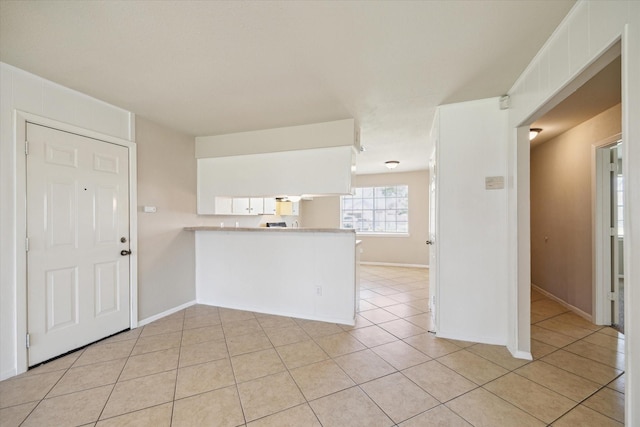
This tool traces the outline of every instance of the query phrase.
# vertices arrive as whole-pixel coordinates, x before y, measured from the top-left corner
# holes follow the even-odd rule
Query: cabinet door
[[[276,199],[274,198],[266,198],[264,199],[263,210],[263,214],[268,215],[275,215],[276,213]]]
[[[232,198],[224,197],[215,197],[215,208],[214,212],[218,215],[227,215],[232,214]]]
[[[264,199],[262,198],[250,198],[249,203],[249,210],[250,214],[255,215],[260,215],[264,213]]]
[[[250,207],[249,203],[250,199],[248,198],[233,198],[232,209],[232,213],[235,215],[246,215],[250,214]]]

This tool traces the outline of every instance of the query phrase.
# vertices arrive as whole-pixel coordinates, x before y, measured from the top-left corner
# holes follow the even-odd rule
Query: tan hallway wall
[[[195,299],[195,250],[193,233],[181,230],[184,226],[196,224],[196,167],[194,138],[177,132],[138,116],[136,120],[136,128],[138,187],[138,274],[138,318],[142,320],[191,301]],[[145,205],[157,207],[157,213],[144,213],[142,210]]]
[[[564,301],[588,314],[592,314],[592,270],[593,266],[592,251],[592,145],[621,132],[621,105],[617,105],[547,142],[533,148],[531,152],[531,255],[532,283]]]
[[[409,237],[358,236],[363,242],[364,253],[361,258],[363,262],[374,262],[419,265],[428,265],[429,259],[429,251],[425,242],[428,238],[428,224],[429,204],[428,195],[429,173],[426,169],[422,171],[388,173],[364,175],[356,175],[353,187],[382,186],[386,185],[407,184],[409,188]],[[302,210],[305,227],[319,227],[338,228],[340,224],[340,197],[319,197],[311,201],[302,201]]]

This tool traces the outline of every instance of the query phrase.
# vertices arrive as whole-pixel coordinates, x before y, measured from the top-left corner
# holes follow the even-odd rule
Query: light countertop
[[[184,231],[222,231],[265,232],[303,232],[326,233],[356,233],[353,229],[320,228],[309,228],[287,227],[230,227],[208,226],[194,226],[190,227],[184,227]]]

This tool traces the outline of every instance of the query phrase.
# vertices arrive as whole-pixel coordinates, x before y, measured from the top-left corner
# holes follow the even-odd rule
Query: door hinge
[[[25,141],[25,155],[28,155],[29,153],[29,142],[27,141]]]
[[[614,227],[610,228],[610,236],[617,236],[617,232],[616,228],[612,228]]]
[[[25,345],[26,343],[26,348],[30,348],[30,335],[28,332],[26,335]]]
[[[26,237],[25,242],[25,251],[28,252],[29,250],[29,239],[30,238]]]
[[[608,299],[611,301],[615,301],[616,297],[615,299],[616,294],[613,292],[608,292]]]
[[[617,164],[615,163],[609,163],[609,171],[612,172],[617,172]]]

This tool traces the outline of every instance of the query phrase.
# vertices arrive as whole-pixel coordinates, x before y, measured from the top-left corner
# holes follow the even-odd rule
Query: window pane
[[[373,222],[374,218],[374,215],[372,210],[363,210],[362,213],[362,219],[369,222]]]
[[[342,209],[341,224],[342,228],[348,228],[363,232],[388,233],[408,233],[408,186],[404,185],[354,188],[354,196],[342,196]]]

